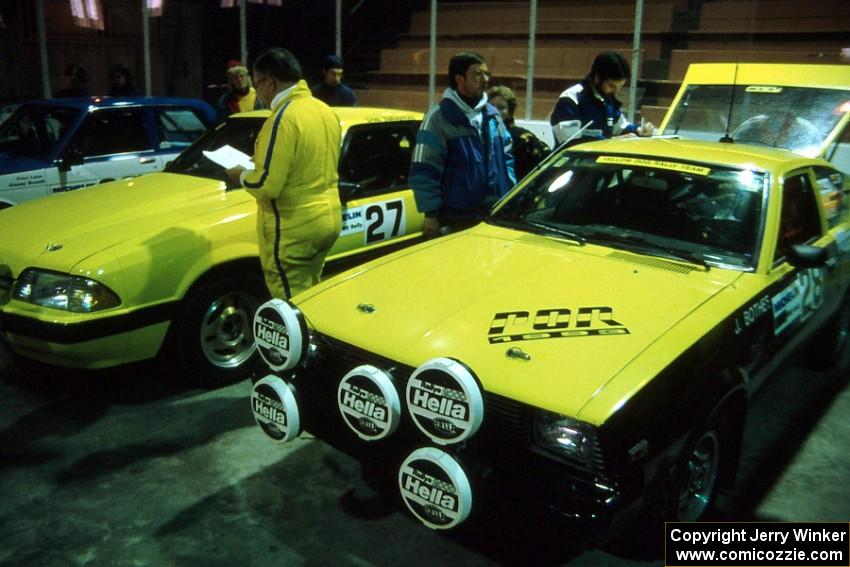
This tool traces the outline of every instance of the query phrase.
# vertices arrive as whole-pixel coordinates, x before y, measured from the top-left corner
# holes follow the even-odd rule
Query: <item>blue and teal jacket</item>
[[[577,132],[590,121],[591,125],[581,133],[581,138],[589,138],[602,139],[623,134],[636,132],[636,126],[630,123],[620,109],[622,103],[614,97],[604,97],[593,87],[591,77],[587,76],[583,81],[565,90],[560,96],[549,119],[557,145]]]
[[[420,128],[410,170],[410,180],[418,210],[429,216],[439,216],[445,220],[471,220],[483,218],[489,207],[515,184],[514,162],[511,147],[511,137],[496,108],[486,102],[486,95],[474,108],[470,108],[452,89],[447,89],[440,103],[429,110]]]

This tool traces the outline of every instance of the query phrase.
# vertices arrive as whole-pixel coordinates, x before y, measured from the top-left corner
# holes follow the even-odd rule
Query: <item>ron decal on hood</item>
[[[594,306],[592,307],[581,307],[574,311],[568,308],[553,308],[537,310],[532,317],[530,311],[507,311],[494,314],[488,331],[488,340],[492,344],[530,340],[610,335],[624,335],[630,332],[624,325],[613,318],[613,308],[606,306]]]

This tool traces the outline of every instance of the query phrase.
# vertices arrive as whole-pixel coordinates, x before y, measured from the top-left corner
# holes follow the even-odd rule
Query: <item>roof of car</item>
[[[423,116],[421,112],[405,110],[365,107],[333,107],[334,112],[338,115],[340,122],[344,128],[360,124],[382,122],[392,122],[410,120],[421,120]],[[232,117],[239,118],[261,117],[266,119],[270,114],[270,110],[256,110],[258,111],[245,112],[232,115]]]
[[[92,96],[90,97],[76,97],[45,99],[41,99],[28,102],[28,104],[35,104],[53,106],[58,106],[81,109],[92,107],[105,108],[128,106],[173,105],[187,105],[202,108],[210,106],[205,102],[198,99],[173,97],[116,96]]]
[[[673,138],[636,138],[632,137],[587,143],[572,147],[571,150],[599,153],[638,155],[653,158],[662,158],[666,160],[715,164],[737,168],[768,170],[781,169],[785,170],[803,166],[816,162],[826,166],[831,164],[822,160],[804,157],[799,154],[783,149],[739,143],[724,143]]]

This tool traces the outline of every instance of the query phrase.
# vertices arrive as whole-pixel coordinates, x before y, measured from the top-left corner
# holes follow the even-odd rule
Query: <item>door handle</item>
[[[151,157],[143,157],[139,159],[139,163],[142,164],[150,164],[155,162],[155,158]]]

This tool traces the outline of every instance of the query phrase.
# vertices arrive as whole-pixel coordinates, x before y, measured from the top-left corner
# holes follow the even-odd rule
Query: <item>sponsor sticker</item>
[[[284,443],[294,439],[301,433],[300,416],[297,402],[292,387],[278,376],[268,375],[254,385],[251,398],[252,413],[257,424],[268,437],[278,443]]]
[[[774,320],[774,335],[779,335],[790,328],[796,327],[806,321],[823,303],[824,271],[820,268],[810,268],[797,273],[791,283],[771,297]]]
[[[272,370],[279,371],[285,371],[294,368],[303,358],[306,352],[307,344],[306,336],[307,330],[306,324],[300,312],[286,301],[279,299],[273,299],[261,305],[255,314],[253,324],[255,342],[262,357]]]
[[[360,438],[369,441],[379,440],[388,436],[394,432],[400,422],[401,408],[400,399],[388,373],[371,365],[362,365],[348,372],[342,379],[338,388],[338,406],[344,421]]]
[[[676,171],[705,176],[709,175],[712,172],[710,168],[690,164],[634,157],[610,156],[598,156],[596,163],[646,167]]]
[[[352,234],[363,232],[365,227],[363,211],[365,207],[359,206],[361,207],[344,208],[342,212],[342,225],[340,237],[346,236]]]
[[[472,492],[468,477],[456,460],[442,450],[430,446],[414,450],[402,463],[398,477],[400,493],[405,504],[415,517],[428,527],[434,529],[449,529],[461,523],[469,516],[472,505]]]
[[[416,426],[435,443],[443,445],[461,442],[469,438],[477,432],[483,420],[483,396],[475,378],[469,369],[458,361],[446,358],[435,358],[423,364],[411,375],[406,388],[406,400],[408,410]]]

